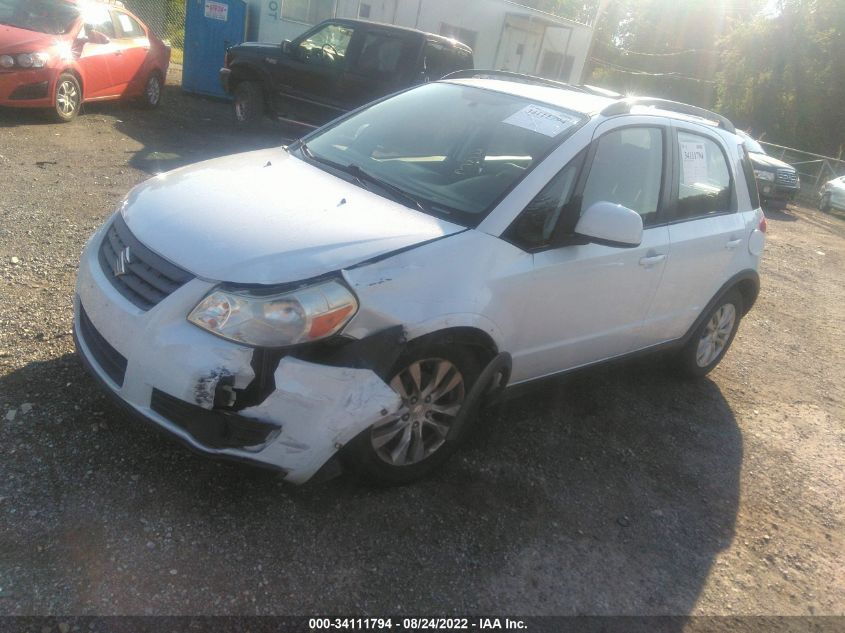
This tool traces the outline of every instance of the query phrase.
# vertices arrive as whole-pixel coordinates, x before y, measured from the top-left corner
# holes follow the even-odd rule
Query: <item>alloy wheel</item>
[[[58,85],[56,100],[58,110],[66,118],[71,117],[78,107],[79,103],[79,92],[74,82],[69,79],[65,79]]]
[[[381,460],[393,466],[407,466],[419,463],[434,453],[445,443],[447,436],[455,421],[466,396],[464,377],[454,364],[439,357],[415,361],[396,375],[389,384],[402,397],[402,406],[395,417],[373,426],[370,437],[372,447]]]
[[[148,81],[145,92],[145,96],[148,104],[153,105],[157,105],[161,97],[161,83],[157,75],[152,75]]]
[[[731,303],[725,303],[714,312],[705,329],[698,344],[696,362],[699,367],[707,367],[717,359],[725,350],[732,334],[736,320],[736,307]]]

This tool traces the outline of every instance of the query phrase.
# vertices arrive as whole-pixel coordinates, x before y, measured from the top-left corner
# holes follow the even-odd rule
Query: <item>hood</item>
[[[122,208],[124,219],[137,239],[166,259],[200,277],[216,281],[263,284],[279,284],[311,278],[432,239],[460,232],[465,228],[400,205],[329,174],[277,148],[211,160],[157,176],[133,190]]]
[[[789,164],[765,154],[757,153],[748,153],[754,168],[771,170],[776,169],[788,169],[794,171],[796,170]]]
[[[60,36],[37,32],[6,25],[0,25],[0,54],[28,52],[35,52],[53,47],[64,36]]]

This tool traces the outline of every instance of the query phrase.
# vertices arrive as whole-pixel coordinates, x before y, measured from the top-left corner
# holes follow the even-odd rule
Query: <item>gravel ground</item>
[[[291,132],[273,124],[247,136],[232,130],[226,104],[183,96],[171,85],[165,106],[153,113],[113,104],[90,107],[73,125],[48,125],[38,115],[0,111],[0,550],[0,614],[245,614],[384,613],[651,614],[844,614],[843,505],[845,455],[842,324],[845,318],[844,220],[799,207],[771,215],[762,294],[722,365],[703,382],[679,382],[655,359],[593,371],[513,401],[488,416],[467,448],[431,480],[401,489],[371,490],[346,477],[295,489],[264,470],[206,460],[125,417],[103,397],[74,356],[70,333],[71,299],[79,254],[85,241],[132,186],[158,171],[205,158],[275,144]]]

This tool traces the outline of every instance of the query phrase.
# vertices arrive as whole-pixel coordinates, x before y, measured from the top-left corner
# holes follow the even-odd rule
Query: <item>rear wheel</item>
[[[234,110],[235,120],[238,125],[244,127],[252,127],[258,125],[262,120],[264,113],[264,96],[261,87],[258,83],[251,81],[243,81],[238,84],[234,92]]]
[[[349,446],[345,454],[346,461],[352,468],[367,479],[376,483],[391,485],[408,483],[423,477],[441,465],[454,451],[465,434],[455,427],[468,393],[480,373],[478,361],[471,352],[458,346],[435,343],[407,351],[400,359],[391,374],[390,385],[402,399],[402,406],[395,415],[374,425],[355,439]]]
[[[679,358],[681,368],[689,377],[703,377],[718,365],[729,348],[736,334],[743,311],[743,300],[739,290],[731,290],[716,303],[680,353]]]
[[[76,77],[69,73],[63,73],[57,80],[54,97],[54,101],[53,118],[59,122],[68,122],[74,119],[78,114],[81,108],[82,100],[82,92],[81,87]]]
[[[145,85],[144,91],[139,100],[141,107],[148,109],[155,109],[160,105],[163,92],[163,82],[161,76],[157,71],[153,71],[150,75]]]

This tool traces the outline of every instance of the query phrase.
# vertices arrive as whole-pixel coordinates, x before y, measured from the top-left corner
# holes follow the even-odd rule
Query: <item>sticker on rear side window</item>
[[[694,183],[704,183],[708,182],[708,169],[706,147],[704,141],[681,141],[680,146],[682,157],[683,173],[684,183],[690,185]]]
[[[503,123],[523,128],[550,137],[554,137],[576,124],[577,120],[558,111],[532,104],[523,108],[505,119]]]

